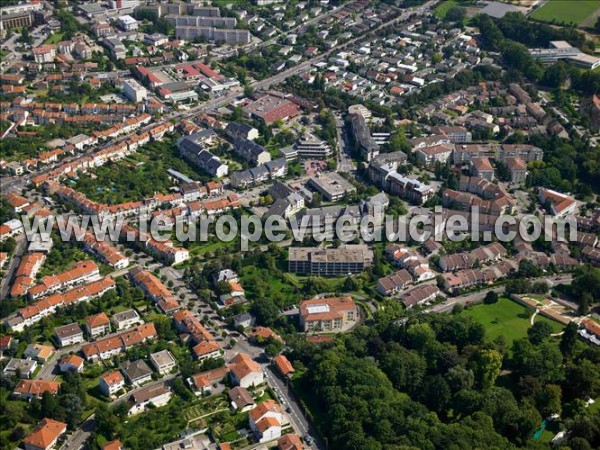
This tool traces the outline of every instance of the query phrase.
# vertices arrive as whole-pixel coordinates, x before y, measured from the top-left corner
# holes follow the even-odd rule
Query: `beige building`
[[[337,332],[347,330],[357,322],[358,318],[358,311],[356,305],[351,297],[337,297],[335,298],[321,298],[302,301],[300,304],[300,324],[304,332],[315,332],[320,331]]]

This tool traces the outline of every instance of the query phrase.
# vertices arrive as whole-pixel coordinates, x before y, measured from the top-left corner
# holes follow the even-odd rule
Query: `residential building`
[[[21,378],[32,378],[33,375],[38,365],[36,360],[30,359],[25,359],[11,358],[3,370],[3,374],[7,376],[17,377],[18,376]]]
[[[447,163],[454,151],[454,146],[449,144],[440,144],[438,145],[424,147],[417,149],[415,153],[418,161],[421,165],[426,166],[434,166],[437,161],[443,164]]]
[[[115,327],[117,331],[125,330],[134,326],[144,324],[143,320],[135,310],[131,309],[116,313],[112,316],[111,320]]]
[[[170,351],[166,350],[163,350],[158,352],[150,354],[150,360],[151,364],[155,367],[159,374],[163,375],[171,373],[177,366],[177,361]]]
[[[238,138],[233,142],[234,151],[242,158],[246,161],[255,165],[259,166],[267,162],[271,161],[270,153],[262,146],[250,140],[242,138]]]
[[[353,136],[365,161],[369,162],[379,155],[380,150],[379,146],[372,137],[364,115],[360,114],[350,114]]]
[[[76,372],[80,373],[83,372],[84,366],[84,359],[76,355],[65,355],[59,362],[58,366],[61,373],[70,372]]]
[[[472,175],[485,179],[489,181],[493,181],[494,177],[494,169],[488,157],[475,157],[477,158],[472,158],[470,162]]]
[[[132,362],[126,361],[121,363],[120,368],[122,372],[126,378],[128,382],[134,386],[139,386],[143,384],[148,381],[152,381],[152,371],[146,362],[140,359]]]
[[[415,306],[420,306],[428,303],[434,301],[437,297],[442,295],[441,291],[434,285],[420,285],[404,293],[400,297],[400,299],[404,305],[408,308]]]
[[[129,15],[123,15],[118,18],[116,22],[119,27],[124,31],[133,31],[137,30],[139,25],[138,21]]]
[[[405,269],[403,269],[393,274],[379,279],[377,284],[376,289],[379,293],[385,296],[389,296],[394,295],[405,288],[410,284],[412,284],[413,280],[412,275]]]
[[[67,424],[62,422],[56,421],[49,418],[44,418],[38,425],[35,430],[23,439],[24,450],[48,450],[54,448],[61,436],[66,433],[67,428]]]
[[[103,44],[105,45],[112,56],[116,59],[124,59],[127,53],[127,49],[120,39],[116,37],[110,38],[104,38]]]
[[[336,248],[329,248],[289,247],[288,270],[293,273],[304,275],[325,276],[342,276],[354,273],[360,273],[367,267],[371,267],[373,260],[373,252],[365,245],[347,245]]]
[[[247,354],[243,353],[239,353],[229,363],[228,368],[232,383],[236,386],[247,388],[251,386],[258,386],[264,382],[264,375],[261,366],[257,363]]]
[[[143,102],[147,97],[147,91],[145,87],[144,87],[134,79],[128,79],[122,83],[124,95],[133,102],[138,103]]]
[[[192,348],[192,352],[197,359],[201,361],[205,359],[212,358],[218,358],[222,355],[219,345],[214,341],[205,341],[199,343]]]
[[[503,162],[507,169],[509,173],[511,182],[521,184],[526,181],[527,173],[527,166],[525,162],[521,158],[515,157],[506,157]]]
[[[157,408],[166,405],[172,397],[173,395],[169,387],[163,384],[164,385],[151,386],[133,393],[130,398],[130,402],[132,405],[128,413],[130,415],[138,414],[146,410],[150,404]]]
[[[60,382],[47,380],[38,380],[22,379],[17,385],[12,394],[14,398],[25,400],[41,399],[44,393],[48,392],[53,396],[57,394],[61,384]]]
[[[281,435],[281,428],[284,418],[281,410],[281,406],[271,399],[269,399],[261,403],[249,412],[249,424],[251,429],[254,433],[257,440],[261,443],[270,441],[279,438]]]
[[[153,339],[157,336],[156,330],[153,323],[141,325],[131,330],[125,331],[113,336],[106,337],[95,342],[83,346],[81,352],[88,361],[94,361],[108,359],[123,352],[129,348]]]
[[[109,397],[115,395],[119,391],[125,387],[125,379],[119,370],[115,370],[104,374],[99,377],[99,387],[102,393]]]
[[[70,288],[75,285],[98,280],[101,278],[98,266],[91,260],[77,262],[74,267],[59,274],[43,277],[40,283],[35,285],[28,290],[28,296],[32,299],[51,294],[60,290]]]
[[[220,159],[204,148],[202,143],[205,138],[205,133],[199,132],[180,138],[177,143],[181,156],[194,165],[203,170],[212,176],[217,177],[223,177],[227,175],[228,171],[227,165],[222,163]]]
[[[229,367],[221,367],[219,368],[207,371],[194,375],[186,380],[196,395],[208,394],[212,391],[212,387],[222,380],[229,372]]]
[[[552,214],[559,217],[563,217],[574,213],[577,207],[577,202],[571,197],[553,190],[539,187],[538,196],[540,203],[544,204],[548,203]]]
[[[210,42],[220,43],[224,43],[232,45],[242,44],[246,44],[250,43],[252,36],[248,30],[218,28],[210,26],[189,26],[181,25],[175,27],[175,37],[178,39],[189,40],[193,40],[197,38],[202,38]]]
[[[233,139],[243,139],[251,141],[255,140],[259,135],[258,129],[255,128],[247,124],[241,123],[232,122],[227,125],[226,130],[227,134]]]
[[[291,363],[285,355],[280,354],[273,358],[273,362],[279,373],[284,377],[291,377],[295,372],[295,370]]]
[[[46,362],[54,353],[54,349],[49,346],[36,343],[34,344],[29,344],[25,350],[23,354],[24,357],[34,359],[42,363]]]
[[[100,313],[86,317],[85,321],[85,325],[88,336],[92,339],[110,333],[110,320],[104,311]]]
[[[81,329],[78,323],[75,322],[70,324],[55,328],[55,335],[60,347],[76,344],[84,341],[83,331]]]
[[[304,447],[300,438],[297,434],[286,434],[279,439],[277,443],[278,447],[276,448],[279,450],[303,450]]]
[[[304,332],[338,332],[348,329],[359,320],[357,307],[351,297],[336,297],[332,298],[322,298],[300,301],[300,325]]]
[[[228,395],[231,407],[233,410],[241,413],[249,411],[253,409],[256,405],[255,401],[249,391],[245,388],[240,386],[236,386],[228,392]]]
[[[600,131],[600,97],[594,94],[590,97],[587,97],[582,100],[580,108],[581,113],[589,119],[590,127],[592,131],[596,132]]]

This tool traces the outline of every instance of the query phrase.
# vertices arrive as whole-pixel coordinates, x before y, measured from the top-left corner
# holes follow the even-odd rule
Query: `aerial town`
[[[600,449],[600,0],[6,0],[0,1],[0,448],[10,450],[203,450]]]

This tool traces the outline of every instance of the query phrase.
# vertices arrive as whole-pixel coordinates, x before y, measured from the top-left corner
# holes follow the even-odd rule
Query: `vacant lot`
[[[513,301],[507,298],[500,298],[497,303],[490,305],[479,305],[466,310],[462,314],[468,317],[472,317],[476,321],[482,324],[486,329],[486,337],[490,342],[502,334],[505,337],[509,346],[511,346],[513,341],[527,337],[527,331],[530,326],[530,318],[532,313],[524,307]],[[557,334],[563,327],[558,323],[537,315],[535,321],[544,321],[550,323]]]
[[[544,5],[535,11],[531,16],[531,18],[542,21],[562,23],[573,23],[580,25],[596,12],[600,7],[600,0],[550,0]]]

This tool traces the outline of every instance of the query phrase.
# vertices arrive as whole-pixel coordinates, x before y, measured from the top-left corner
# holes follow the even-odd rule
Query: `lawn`
[[[600,0],[550,0],[544,5],[535,11],[530,17],[537,20],[549,22],[566,23],[573,23],[580,25],[593,14],[596,10],[600,8]]]
[[[51,35],[45,40],[44,44],[56,44],[64,40],[64,33],[55,33]]]
[[[530,326],[530,318],[533,313],[523,306],[507,298],[502,297],[497,303],[490,305],[478,305],[465,310],[462,314],[467,317],[470,317],[485,326],[487,339],[492,341],[499,336],[502,335],[506,338],[509,348],[513,341],[527,337],[527,331]],[[544,321],[550,324],[556,332],[562,331],[562,325],[537,314],[535,321]]]
[[[445,17],[447,13],[452,7],[459,6],[459,4],[457,0],[446,0],[439,4],[434,10],[434,15],[439,18],[445,18]]]

